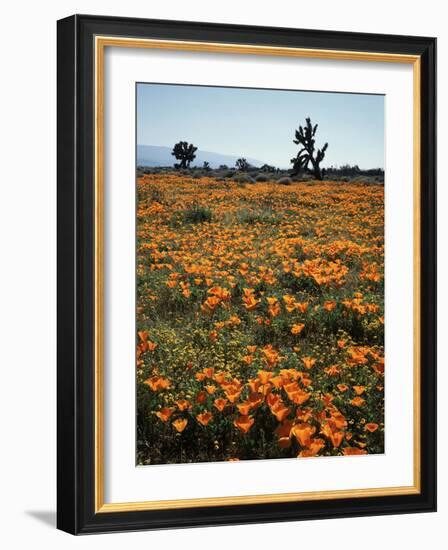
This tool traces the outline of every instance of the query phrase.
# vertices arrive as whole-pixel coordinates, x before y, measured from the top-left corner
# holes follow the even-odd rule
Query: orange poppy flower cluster
[[[384,198],[382,186],[330,182],[300,183],[285,187],[271,182],[243,185],[210,177],[193,178],[168,172],[142,176],[138,181],[137,232],[137,459],[139,464],[292,457],[307,457],[382,453],[384,449],[384,242],[383,234]]]

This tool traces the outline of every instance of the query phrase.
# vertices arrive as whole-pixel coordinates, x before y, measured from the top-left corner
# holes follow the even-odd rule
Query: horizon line
[[[210,153],[225,156],[229,156],[238,158],[242,158],[256,160],[261,163],[261,167],[263,164],[267,164],[279,169],[284,170],[289,170],[292,168],[290,166],[286,167],[281,167],[281,166],[257,159],[248,155],[244,155],[231,153],[224,153],[216,151],[205,149],[201,149],[198,145],[197,150],[203,153]],[[342,164],[334,165],[323,166],[323,168],[328,168],[332,167],[338,169],[342,166],[358,166],[360,170],[369,170],[380,169],[385,171],[384,166],[370,166],[369,168],[361,167],[358,163],[351,164],[348,162]],[[163,145],[140,143],[136,143],[137,146],[156,147],[161,147],[169,149],[173,147],[173,145]],[[158,167],[167,167],[165,166],[161,165]],[[258,166],[253,166],[256,168]],[[174,160],[173,163],[174,166]]]

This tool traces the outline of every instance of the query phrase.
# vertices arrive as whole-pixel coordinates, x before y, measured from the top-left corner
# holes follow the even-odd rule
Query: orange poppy
[[[201,310],[205,313],[211,313],[218,307],[221,302],[221,301],[218,297],[214,296],[209,296],[201,306]]]
[[[218,298],[223,301],[227,301],[231,299],[231,295],[230,291],[224,288],[218,286],[216,287],[210,288],[208,291],[209,294]]]
[[[175,402],[180,412],[187,410],[190,406],[190,402],[189,401],[185,399],[182,399]]]
[[[138,336],[142,342],[146,342],[149,336],[149,332],[147,331],[138,331]]]
[[[238,410],[241,415],[246,416],[248,415],[252,407],[250,402],[245,401],[237,405]]]
[[[365,391],[366,387],[364,386],[353,386],[354,392],[355,390],[356,395],[362,395]]]
[[[251,391],[255,393],[259,390],[261,383],[260,379],[256,378],[258,379],[249,379],[248,384],[249,387]]]
[[[330,376],[336,376],[340,374],[341,372],[341,367],[340,367],[337,365],[334,365],[327,367],[324,369],[325,373],[329,375]]]
[[[290,412],[290,409],[284,405],[282,401],[279,400],[274,406],[270,408],[272,414],[276,417],[277,421],[281,422],[287,417]]]
[[[341,412],[336,409],[332,409],[330,419],[328,420],[335,429],[339,429],[346,428],[347,426],[347,422],[345,418]]]
[[[213,417],[213,416],[209,411],[205,411],[202,413],[197,415],[196,418],[200,424],[204,425],[202,426],[207,426],[210,421]]]
[[[309,421],[313,416],[313,410],[309,407],[303,409],[297,408],[296,413],[296,417],[304,423]]]
[[[224,372],[219,372],[214,375],[213,378],[217,383],[221,384],[224,382],[225,382],[226,377],[226,373]]]
[[[164,378],[160,376],[154,376],[144,381],[144,383],[150,387],[153,391],[161,391],[169,388],[171,384],[169,380]]]
[[[179,418],[172,422],[173,427],[175,428],[178,433],[182,433],[186,427],[188,423],[188,421],[187,419],[183,419]]]
[[[252,295],[248,295],[250,296],[245,297],[244,295],[243,300],[245,307],[248,311],[252,311],[256,308],[260,301],[261,300],[254,299],[256,298]]]
[[[348,363],[352,366],[363,364],[367,364],[368,363],[368,359],[366,357],[366,352],[365,348],[360,347],[354,348],[356,347],[349,349],[350,360],[349,358]]]
[[[218,398],[214,400],[214,405],[218,411],[222,412],[227,404],[227,399],[222,398]]]
[[[315,438],[311,440],[310,445],[308,449],[304,449],[299,453],[298,457],[304,458],[307,457],[313,457],[317,455],[325,445],[325,441],[323,439],[319,438]]]
[[[279,352],[274,349],[272,345],[266,345],[262,350],[263,353],[266,361],[269,367],[273,367],[275,364],[279,362],[281,358]]]
[[[378,428],[379,427],[377,423],[367,423],[365,426],[365,430],[366,430],[372,433],[376,431]]]
[[[334,397],[332,394],[328,393],[322,396],[322,400],[324,404],[325,407],[329,407],[329,406],[332,402],[334,398]]]
[[[269,302],[268,313],[272,316],[270,317],[274,317],[278,316],[281,310],[280,305],[277,299],[275,298],[267,298],[268,304]]]
[[[376,363],[372,365],[372,367],[377,373],[381,375],[384,374],[384,362],[382,363]]]
[[[304,365],[307,369],[311,369],[316,362],[316,359],[309,357],[306,357],[302,358]]]
[[[273,375],[272,373],[267,371],[261,370],[259,370],[257,374],[261,384],[266,384],[270,379]]]
[[[337,384],[337,387],[339,391],[344,392],[348,390],[350,388],[345,384]]]
[[[274,407],[280,400],[280,396],[277,394],[273,393],[269,393],[266,398],[266,401],[269,407]]]
[[[254,423],[254,419],[251,417],[247,415],[241,415],[241,416],[237,418],[234,422],[235,427],[236,427],[245,434],[248,432]]]
[[[296,309],[298,309],[301,313],[305,313],[307,311],[308,307],[308,302],[303,302],[305,303],[296,303],[295,305]]]
[[[301,333],[305,326],[303,323],[297,323],[299,324],[294,324],[291,329],[291,333],[295,335],[297,335]]]
[[[257,392],[254,392],[249,395],[247,400],[251,405],[253,409],[258,407],[263,401],[263,395]]]
[[[299,389],[300,390],[290,393],[289,396],[290,400],[297,405],[301,405],[310,399],[311,396],[310,393],[303,391]]]
[[[296,392],[302,390],[297,382],[290,382],[288,383],[283,385],[283,388],[286,393],[291,400],[292,393],[293,394]]]
[[[170,417],[175,410],[175,408],[164,407],[159,411],[156,412],[156,416],[161,420],[164,422],[168,421]]]
[[[335,448],[339,447],[343,440],[344,436],[344,432],[340,431],[335,431],[330,434],[330,439],[333,446]]]
[[[231,403],[235,403],[239,398],[242,391],[242,389],[234,388],[236,387],[232,386],[225,390],[225,394],[227,398]]]
[[[346,447],[343,449],[343,453],[345,456],[356,455],[364,455],[368,452],[363,449],[360,449],[356,447]]]
[[[207,396],[206,392],[201,390],[201,391],[198,392],[196,396],[196,402],[200,404],[203,404],[205,401]]]
[[[354,406],[360,407],[363,406],[365,404],[365,400],[362,398],[358,396],[354,398],[349,402]]]
[[[299,443],[302,447],[309,447],[311,443],[311,436],[316,432],[316,428],[308,423],[299,423],[301,424],[296,424],[292,427],[291,432],[296,438]]]
[[[278,436],[278,443],[281,448],[288,448],[291,444],[291,433],[292,421],[287,419],[280,424],[278,426],[275,430],[275,432]]]
[[[212,378],[214,374],[214,368],[212,367],[208,367],[203,370],[204,375],[208,378]]]
[[[280,376],[275,376],[270,379],[270,383],[277,389],[280,389],[283,385],[284,381],[282,377]]]

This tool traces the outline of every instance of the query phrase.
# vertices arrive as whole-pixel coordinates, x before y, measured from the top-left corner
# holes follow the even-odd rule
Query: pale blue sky
[[[296,154],[298,146],[293,143],[295,129],[310,115],[313,124],[318,122],[319,126],[316,136],[316,146],[321,147],[327,140],[329,144],[322,166],[356,164],[363,168],[384,168],[384,96],[374,95],[254,89],[139,83],[137,87],[137,144],[142,145],[158,145],[172,147],[177,141],[184,140],[191,142],[201,150],[253,158],[283,168],[289,168],[291,158]]]

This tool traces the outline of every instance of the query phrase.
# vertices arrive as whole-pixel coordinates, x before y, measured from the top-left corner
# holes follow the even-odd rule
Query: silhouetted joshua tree
[[[248,171],[250,167],[250,165],[246,159],[244,158],[238,158],[235,164],[236,168],[240,171]]]
[[[323,179],[324,171],[320,169],[320,162],[324,159],[326,151],[328,147],[328,143],[325,143],[322,149],[318,149],[315,155],[315,135],[319,124],[312,125],[309,116],[306,120],[306,125],[303,129],[302,125],[295,132],[295,136],[294,143],[302,146],[295,157],[291,161],[293,167],[291,175],[299,174],[302,171],[307,171],[313,174],[316,179],[321,180]],[[312,169],[307,166],[311,163]]]
[[[189,168],[190,164],[196,157],[195,152],[197,151],[197,147],[185,141],[180,141],[174,145],[173,150],[171,153],[176,159],[182,161],[174,165],[176,169]]]
[[[211,170],[211,168],[209,162],[205,161],[203,163],[202,169],[207,172]]]

